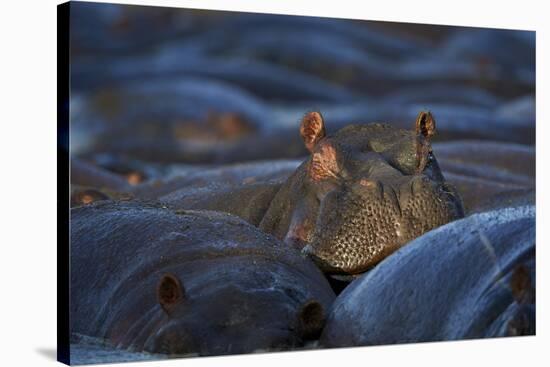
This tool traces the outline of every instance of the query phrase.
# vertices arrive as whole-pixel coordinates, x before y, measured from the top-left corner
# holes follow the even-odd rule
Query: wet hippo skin
[[[328,347],[419,342],[517,335],[533,335],[535,331],[535,206],[522,206],[475,214],[464,219],[447,224],[418,238],[386,259],[370,272],[353,281],[339,296],[334,304],[321,338],[321,344]]]
[[[165,203],[172,208],[179,209],[183,208],[190,209],[200,209],[221,211],[236,215],[242,218],[251,224],[257,226],[259,225],[271,201],[280,188],[281,183],[276,181],[274,182],[268,182],[244,184],[236,186],[218,183],[196,188],[188,188],[177,191],[159,198],[160,202]]]
[[[186,196],[189,189],[206,187],[212,185],[233,186],[237,188],[244,185],[253,184],[284,182],[295,170],[301,162],[294,160],[279,160],[273,161],[258,162],[224,165],[217,167],[207,167],[195,168],[189,172],[185,170],[164,178],[151,180],[144,184],[138,185],[133,188],[132,193],[137,197],[145,199],[160,199],[164,196],[170,195],[173,197],[165,200],[170,202],[177,207],[180,205],[177,198],[180,194]]]
[[[327,313],[335,296],[323,275],[312,262],[237,217],[222,213],[203,211],[175,212],[159,204],[102,201],[71,209],[71,329],[73,333],[100,338],[117,348],[173,355],[197,354],[206,355],[245,353],[254,351],[298,348],[319,336]]]
[[[506,209],[498,216],[484,212],[535,204],[535,32],[243,13],[76,3],[71,6],[71,83],[69,147],[72,156],[87,164],[71,184],[72,215],[75,222],[72,272],[75,280],[72,322],[79,327],[71,339],[71,364],[161,359],[182,355],[202,355],[391,343],[534,333],[534,248],[524,256],[504,249],[532,238],[535,222],[524,210]],[[340,296],[332,313],[333,297],[323,277]],[[304,116],[311,107],[323,113]],[[212,210],[233,214],[238,217],[201,211]]]

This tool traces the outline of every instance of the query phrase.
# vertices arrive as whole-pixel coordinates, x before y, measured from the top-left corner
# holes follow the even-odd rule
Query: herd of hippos
[[[282,15],[71,2],[70,146],[63,147],[71,153],[70,268],[71,363],[85,363],[195,356],[423,342],[535,334],[535,33],[526,31],[393,23]]]
[[[299,132],[309,155],[303,162],[288,160],[274,164],[261,162],[207,169],[199,172],[190,168],[186,175],[170,179],[148,180],[131,187],[122,176],[74,158],[71,163],[71,268],[70,317],[73,343],[83,336],[97,337],[116,349],[172,356],[233,354],[267,351],[406,343],[535,334],[535,217],[534,190],[522,188],[519,178],[527,169],[521,158],[534,152],[509,151],[514,144],[505,146],[510,159],[504,159],[497,146],[431,142],[437,128],[432,113],[421,111],[409,130],[382,123],[350,125],[328,135],[321,112],[309,112],[302,118]],[[455,173],[469,168],[450,163],[460,161],[480,161],[522,174],[505,180],[512,189],[486,185],[482,179],[465,180]],[[435,155],[448,161],[449,172],[441,169]]]

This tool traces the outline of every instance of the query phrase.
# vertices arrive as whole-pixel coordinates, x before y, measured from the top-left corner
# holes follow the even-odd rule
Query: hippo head
[[[311,155],[290,179],[291,186],[284,189],[291,202],[286,229],[281,235],[286,242],[304,250],[326,273],[343,274],[355,274],[364,272],[388,255],[411,240],[436,227],[463,216],[462,202],[455,189],[446,183],[433,153],[430,141],[435,132],[435,121],[430,112],[422,112],[418,115],[414,130],[410,131],[379,123],[347,126],[331,136],[326,136],[323,118],[319,112],[310,112],[302,120],[300,130],[304,142]]]
[[[157,289],[158,302],[162,309],[161,319],[156,320],[153,330],[143,330],[148,336],[143,342],[143,349],[148,352],[172,355],[214,355],[248,353],[256,351],[281,350],[303,346],[308,341],[318,338],[324,325],[326,313],[324,307],[316,300],[282,303],[279,292],[270,292],[263,289],[251,292],[236,285],[223,284],[217,287],[202,290],[199,295],[189,296],[176,274],[165,274],[159,282]],[[290,298],[297,300],[296,295]]]

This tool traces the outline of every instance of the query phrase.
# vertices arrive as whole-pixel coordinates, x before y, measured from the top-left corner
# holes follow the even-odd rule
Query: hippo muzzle
[[[302,251],[313,259],[322,270],[328,273],[358,274],[365,271],[408,242],[428,231],[463,216],[463,210],[455,190],[444,182],[434,182],[424,175],[404,176],[395,183],[391,184],[373,180],[362,180],[342,191],[329,193],[321,203],[314,232],[310,243]]]

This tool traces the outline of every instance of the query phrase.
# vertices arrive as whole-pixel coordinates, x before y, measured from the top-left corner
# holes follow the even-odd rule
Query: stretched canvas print
[[[58,6],[59,104],[58,154],[59,162],[59,302],[58,359],[64,363],[81,364],[473,339],[535,334],[535,31],[445,26],[81,2],[71,2]]]

